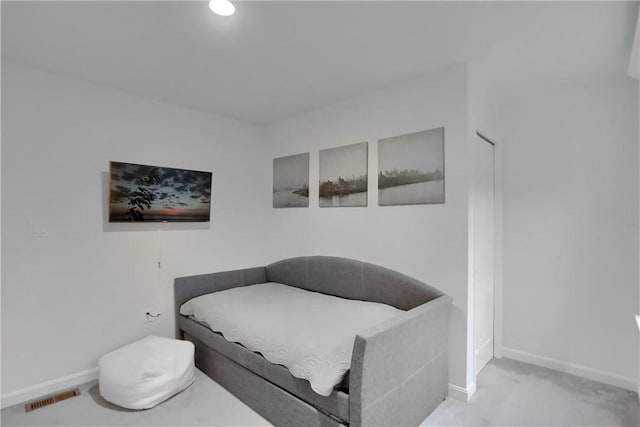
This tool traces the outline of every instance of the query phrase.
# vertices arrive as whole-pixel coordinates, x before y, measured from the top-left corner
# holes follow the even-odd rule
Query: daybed
[[[196,366],[276,426],[393,426],[418,425],[448,394],[448,344],[451,298],[432,287],[400,273],[375,265],[345,258],[312,256],[287,259],[262,267],[177,278],[175,282],[176,337],[194,342]],[[353,345],[350,369],[341,386],[334,389],[329,396],[321,396],[312,390],[308,381],[293,376],[286,367],[268,362],[260,353],[251,351],[242,345],[228,341],[220,334],[191,318],[180,314],[180,306],[195,297],[220,291],[266,282],[273,282],[342,298],[388,304],[404,311],[399,315],[357,334]]]

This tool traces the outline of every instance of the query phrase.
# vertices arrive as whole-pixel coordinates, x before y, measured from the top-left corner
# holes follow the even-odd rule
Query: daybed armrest
[[[451,297],[443,295],[364,332],[356,336],[352,359],[350,377],[350,425],[356,427],[367,426],[390,426],[419,425],[433,409],[446,397],[448,389],[448,346]]]

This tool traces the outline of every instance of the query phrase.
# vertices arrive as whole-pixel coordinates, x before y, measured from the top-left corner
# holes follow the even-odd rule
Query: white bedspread
[[[260,352],[269,362],[286,366],[295,377],[308,380],[313,390],[320,395],[328,396],[350,368],[353,344],[356,334],[399,314],[403,311],[384,304],[350,300],[308,291],[277,283],[265,283],[250,286],[234,288],[197,297],[183,304],[180,310],[181,314],[194,317],[197,321],[206,323],[213,330],[221,333],[229,341],[236,342],[253,351]]]

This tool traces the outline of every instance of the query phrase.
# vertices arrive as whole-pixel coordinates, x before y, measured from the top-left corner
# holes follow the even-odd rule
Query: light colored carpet
[[[67,400],[26,413],[23,405],[16,405],[2,410],[1,426],[8,426],[160,426],[272,426],[268,422],[200,371],[196,369],[196,381],[187,389],[152,409],[140,411],[126,410],[106,402],[99,394],[97,382],[88,383],[79,387],[81,395]]]
[[[635,393],[539,367],[506,359],[492,361],[479,375],[477,393],[468,404],[448,398],[422,423],[420,427],[447,426],[542,426],[546,427],[595,426],[610,427],[619,426],[640,427],[640,411],[637,397]],[[1,410],[1,426],[269,426],[270,424],[198,370],[196,382],[186,390],[151,410],[141,411],[128,411],[116,407],[101,399],[96,382],[86,384],[80,387],[82,395],[26,414],[22,404]]]
[[[483,369],[478,378],[477,392],[468,404],[448,398],[422,423],[421,427],[434,426],[531,426],[550,427],[591,426],[612,427],[617,426],[640,427],[640,412],[637,394],[623,389],[584,379],[545,368],[507,359],[494,359]]]

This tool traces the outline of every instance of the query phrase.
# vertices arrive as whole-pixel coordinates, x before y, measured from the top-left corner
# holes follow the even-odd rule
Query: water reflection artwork
[[[192,170],[118,162],[111,161],[110,165],[109,186],[109,222],[206,222],[210,221],[212,177],[212,173]]]
[[[444,141],[444,127],[378,140],[378,158],[379,162],[378,181],[378,202],[380,206],[422,204],[432,204],[445,203]]]
[[[273,159],[273,208],[304,207],[309,207],[309,152],[295,155]]]
[[[350,207],[367,206],[368,154],[368,143],[364,142],[357,144],[322,150],[319,155],[319,207]]]

